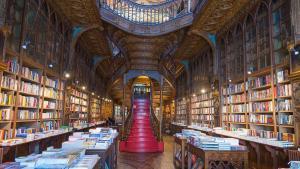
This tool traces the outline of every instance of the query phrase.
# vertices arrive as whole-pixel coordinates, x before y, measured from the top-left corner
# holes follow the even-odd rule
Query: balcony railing
[[[168,1],[163,3],[152,5],[144,5],[133,2],[129,0],[100,0],[100,5],[104,8],[110,10],[116,14],[138,24],[143,24],[150,25],[163,23],[169,21],[187,14],[191,13],[197,4],[198,0],[176,0]]]

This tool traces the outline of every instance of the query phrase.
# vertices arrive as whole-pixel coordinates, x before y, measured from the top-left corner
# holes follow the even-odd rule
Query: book
[[[0,95],[0,104],[3,105],[7,105],[9,106],[14,104],[14,97],[13,93],[7,93],[1,92]]]
[[[17,86],[18,82],[15,78],[8,76],[3,75],[2,77],[1,86],[2,87],[7,88],[13,90],[17,90]]]
[[[21,71],[21,75],[26,78],[30,79],[37,82],[41,82],[41,76],[39,72],[39,71],[32,69],[31,69],[27,67],[22,67]]]
[[[18,105],[21,107],[26,107],[37,108],[38,103],[38,99],[34,97],[28,96],[26,96],[20,95],[18,99]]]
[[[57,91],[52,88],[45,87],[44,90],[44,97],[48,98],[57,99],[58,94]]]
[[[12,114],[13,114],[13,110],[10,108],[3,108],[5,109],[0,109],[1,113],[0,120],[11,120]]]
[[[43,77],[45,81],[45,85],[48,86],[49,86],[56,89],[58,88],[58,81],[56,80],[51,79],[46,76],[43,76]]]
[[[39,93],[40,88],[39,85],[23,81],[21,81],[20,90],[22,92],[30,94],[38,95]]]
[[[19,72],[19,67],[20,67],[18,63],[17,59],[11,59],[13,60],[9,60],[7,63],[8,67],[8,71],[13,73],[16,74]]]
[[[36,119],[38,118],[38,114],[37,111],[29,110],[18,110],[17,117],[18,120],[31,120]]]

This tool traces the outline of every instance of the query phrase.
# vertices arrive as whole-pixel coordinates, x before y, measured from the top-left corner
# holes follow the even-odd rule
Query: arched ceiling
[[[183,70],[183,66],[179,61],[183,59],[188,59],[197,55],[203,46],[208,45],[207,40],[196,32],[203,32],[207,34],[215,34],[221,30],[225,26],[248,5],[255,3],[260,0],[208,0],[204,7],[200,9],[196,8],[194,21],[191,26],[174,32],[159,36],[149,37],[133,35],[117,28],[112,25],[101,20],[98,9],[96,5],[96,0],[47,0],[51,5],[73,25],[73,27],[79,26],[86,27],[97,24],[99,27],[88,31],[82,34],[79,40],[86,44],[86,48],[94,55],[104,56],[105,58],[97,65],[96,70],[103,77],[108,79],[112,77],[118,72],[124,73],[129,70],[135,69],[140,70],[155,70],[167,74],[171,77],[175,77]],[[113,57],[110,50],[111,41],[119,48],[123,55],[122,57]],[[158,3],[165,0],[135,0],[139,3]],[[112,83],[117,86],[120,80],[117,76]],[[118,90],[113,95],[119,96]]]

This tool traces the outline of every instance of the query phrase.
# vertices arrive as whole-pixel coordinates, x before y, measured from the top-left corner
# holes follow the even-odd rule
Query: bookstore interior
[[[0,0],[0,169],[289,169],[300,169],[300,0]]]

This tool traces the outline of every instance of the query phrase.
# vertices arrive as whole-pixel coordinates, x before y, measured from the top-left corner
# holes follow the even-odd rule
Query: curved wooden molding
[[[170,21],[155,25],[148,25],[138,24],[128,20],[116,14],[111,10],[104,8],[101,7],[100,14],[102,19],[111,24],[129,33],[130,33],[141,36],[157,36],[169,33],[183,28],[192,25],[193,21],[193,13],[190,13],[182,16]]]

